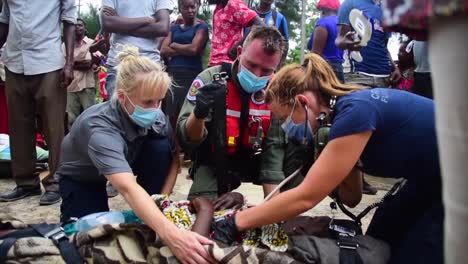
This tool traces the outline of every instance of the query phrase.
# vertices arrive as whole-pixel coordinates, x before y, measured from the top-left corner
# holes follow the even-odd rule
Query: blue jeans
[[[136,161],[131,166],[134,174],[137,175],[137,183],[145,189],[148,194],[155,194],[160,192],[167,176],[172,162],[172,148],[169,139],[165,137],[161,138],[148,137],[144,143]],[[108,200],[106,189],[106,181],[90,182],[78,182],[62,176],[59,182],[59,188],[62,199],[61,210],[61,223],[67,220],[71,217],[81,217],[89,214],[98,212],[109,211]]]
[[[345,83],[343,68],[342,62],[336,62],[328,61],[328,62],[332,68],[336,76],[341,82],[341,83]]]
[[[105,88],[108,96],[108,100],[110,100],[110,98],[112,98],[115,88],[116,84],[116,71],[115,67],[111,66],[108,66],[107,71]]]

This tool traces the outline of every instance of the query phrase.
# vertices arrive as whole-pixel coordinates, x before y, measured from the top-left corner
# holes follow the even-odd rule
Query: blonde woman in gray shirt
[[[80,217],[93,213],[109,210],[106,189],[106,179],[110,182],[123,197],[143,222],[156,232],[182,263],[203,263],[212,262],[208,253],[201,244],[212,244],[210,240],[195,233],[180,230],[163,215],[149,195],[159,193],[170,194],[175,183],[177,171],[177,162],[171,128],[167,118],[161,110],[161,102],[171,84],[171,78],[164,72],[159,64],[145,57],[140,57],[134,47],[124,49],[118,56],[120,63],[117,67],[116,89],[110,101],[90,107],[77,118],[62,145],[62,159],[56,175],[60,180],[60,193],[62,198],[61,213],[62,222],[72,217]]]

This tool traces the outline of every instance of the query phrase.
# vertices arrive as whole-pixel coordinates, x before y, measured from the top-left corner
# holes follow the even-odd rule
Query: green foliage
[[[83,19],[86,24],[87,36],[92,39],[94,39],[100,30],[99,16],[99,12],[97,7],[91,4],[88,4],[88,11],[85,13],[81,13],[77,16],[82,19]]]
[[[288,26],[290,38],[294,39],[299,36],[300,38],[300,31],[294,30],[296,29],[300,29],[301,17],[301,0],[275,0],[275,4],[277,8],[285,17],[288,22]]]
[[[211,33],[212,31],[212,17],[213,15],[207,0],[201,0],[201,5],[199,9],[198,16],[198,18],[203,20],[208,24],[209,30]],[[211,48],[211,40],[209,39],[205,49],[204,52],[202,60],[203,60],[203,64],[205,68],[208,66],[209,59]]]
[[[292,43],[296,44],[294,49],[290,49],[286,62],[289,63],[300,63],[301,35],[301,12],[302,0],[276,0],[276,4],[280,10],[286,17],[289,23],[290,41],[290,47]],[[313,31],[315,25],[320,13],[315,7],[318,0],[308,0],[306,7],[306,31],[305,48],[307,45],[307,43]],[[279,7],[286,8],[287,11],[282,11],[284,10]],[[307,47],[304,53],[308,53]],[[284,7],[280,5],[284,3]]]

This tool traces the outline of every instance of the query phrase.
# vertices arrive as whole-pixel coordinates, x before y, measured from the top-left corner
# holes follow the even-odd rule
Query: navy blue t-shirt
[[[171,26],[172,40],[171,42],[182,44],[191,44],[198,30],[206,30],[208,33],[208,26],[205,22],[201,22],[188,28],[182,28],[181,25],[175,25]],[[201,71],[203,70],[202,57],[202,53],[195,56],[190,56],[180,55],[172,57],[167,67],[184,68],[188,68]]]
[[[405,91],[382,88],[376,88],[354,92],[339,98],[335,107],[335,114],[330,133],[329,140],[366,131],[374,131],[362,154],[358,166],[362,171],[371,175],[382,177],[397,178],[403,177],[408,179],[427,180],[431,177],[440,178],[440,172],[435,127],[434,104],[432,100]]]
[[[373,0],[345,0],[340,7],[338,14],[338,24],[343,24],[350,25],[349,15],[352,9],[356,9],[361,10],[366,17],[369,18],[373,28],[371,37],[367,45],[360,50],[363,60],[362,62],[358,62],[351,59],[353,69],[351,70],[354,72],[360,72],[380,76],[388,76],[391,72],[391,65],[387,48],[387,41],[390,34],[383,32],[382,17],[382,11],[380,7],[373,2]]]

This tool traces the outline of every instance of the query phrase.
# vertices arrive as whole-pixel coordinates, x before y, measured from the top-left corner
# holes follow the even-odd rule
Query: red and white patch
[[[191,87],[190,87],[186,98],[190,101],[195,101],[196,99],[196,94],[198,89],[204,85],[204,83],[201,78],[197,77],[192,83]]]

